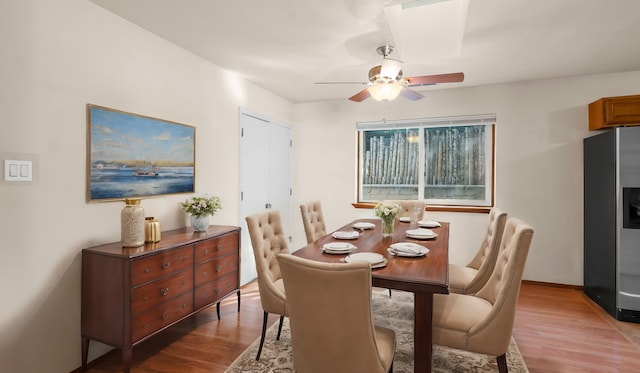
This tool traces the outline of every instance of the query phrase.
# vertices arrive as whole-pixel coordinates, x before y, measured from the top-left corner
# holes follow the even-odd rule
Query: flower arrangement
[[[377,204],[374,209],[376,215],[384,220],[388,219],[393,220],[400,211],[400,205],[396,204],[386,201],[382,201]]]
[[[209,197],[206,196],[202,197],[193,197],[186,200],[180,204],[185,212],[197,217],[202,217],[210,215],[212,216],[216,214],[221,208],[221,201],[219,197],[215,196]]]
[[[399,205],[392,203],[388,201],[381,201],[375,206],[374,211],[376,215],[382,219],[383,224],[382,228],[382,232],[384,237],[393,236],[393,229],[395,217],[397,216],[401,209]]]

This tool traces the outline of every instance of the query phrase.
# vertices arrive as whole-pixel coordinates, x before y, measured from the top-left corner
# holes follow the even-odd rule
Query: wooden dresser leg
[[[132,347],[128,347],[130,348],[124,349],[122,350],[123,362],[123,373],[130,373],[130,369],[132,361]]]
[[[90,339],[86,337],[82,337],[82,344],[81,348],[82,354],[82,370],[86,372],[87,367],[88,353]]]
[[[241,291],[239,290],[237,290],[237,294],[238,314],[240,311],[241,295]]]
[[[220,302],[219,302],[217,303],[216,304],[216,308],[218,320],[221,320],[220,311]]]

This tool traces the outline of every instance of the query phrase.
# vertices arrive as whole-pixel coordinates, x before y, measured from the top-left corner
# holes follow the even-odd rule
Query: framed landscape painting
[[[87,192],[89,202],[98,201],[121,200],[127,198],[138,198],[181,193],[193,193],[195,189],[195,127],[178,123],[125,112],[94,105],[88,103],[87,108],[88,133],[87,138]]]

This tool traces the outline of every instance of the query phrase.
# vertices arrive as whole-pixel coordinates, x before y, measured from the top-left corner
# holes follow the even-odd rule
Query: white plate
[[[399,243],[395,243],[388,248],[388,252],[392,254],[397,256],[410,257],[417,257],[426,255],[429,251],[429,249],[421,245],[409,242],[403,242]]]
[[[359,222],[352,224],[352,227],[356,229],[366,230],[367,229],[371,229],[375,228],[375,224],[368,222]]]
[[[439,227],[442,225],[439,222],[431,220],[422,220],[417,222],[420,227],[428,228],[432,228]]]
[[[346,262],[353,262],[358,261],[367,262],[371,264],[372,268],[378,268],[386,265],[387,261],[381,254],[368,252],[363,252],[361,253],[356,253],[348,255],[345,259]]]
[[[343,254],[350,253],[356,249],[357,247],[349,243],[337,242],[332,242],[323,245],[323,250],[325,253],[332,254]]]
[[[406,236],[411,238],[418,239],[429,239],[434,238],[438,235],[429,229],[419,228],[420,229],[408,230],[406,232]]]
[[[400,222],[409,222],[411,221],[409,216],[403,216],[398,218]]]
[[[355,231],[337,231],[332,233],[332,237],[338,239],[357,239],[359,236],[359,232]]]
[[[406,237],[409,238],[420,240],[425,240],[432,239],[438,236],[434,233],[433,235],[429,236],[419,235],[415,235],[407,234]]]

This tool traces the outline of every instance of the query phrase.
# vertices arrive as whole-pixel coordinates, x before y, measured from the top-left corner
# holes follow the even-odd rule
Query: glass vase
[[[383,238],[392,237],[393,237],[394,233],[394,230],[395,216],[388,216],[382,218],[382,234]]]
[[[190,219],[191,226],[194,230],[196,232],[202,232],[207,231],[208,228],[210,224],[209,219],[210,219],[209,215],[200,216],[192,215],[191,216],[191,221]]]

